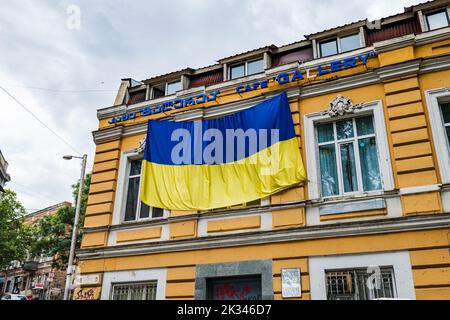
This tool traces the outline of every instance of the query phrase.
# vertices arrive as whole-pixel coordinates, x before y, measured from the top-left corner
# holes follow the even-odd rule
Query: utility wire
[[[30,89],[46,91],[54,92],[67,93],[87,93],[114,92],[118,90],[96,89],[98,90],[69,90],[59,89],[47,88],[31,86],[19,85],[7,84],[3,84],[2,82],[1,86],[10,87],[17,87]]]
[[[28,187],[18,183],[15,181],[10,181],[9,184],[12,184],[17,186],[13,189],[16,189],[21,192],[23,192],[35,198],[36,199],[44,200],[45,199],[48,201],[53,202],[57,202],[53,199],[50,199],[48,196],[38,192],[34,190],[29,189]],[[21,188],[17,188],[18,185]]]
[[[35,199],[38,200],[44,201],[44,202],[49,204],[58,202],[53,200],[52,200],[46,197],[42,197],[38,195],[34,194],[31,193],[24,190],[20,188],[15,187],[15,188],[11,190],[15,191],[16,190],[24,194],[29,196],[30,197]]]
[[[18,104],[23,108],[29,113],[39,122],[65,144],[68,146],[79,155],[81,155],[81,153],[63,138],[41,120],[30,110],[3,87],[1,85],[0,88]]]

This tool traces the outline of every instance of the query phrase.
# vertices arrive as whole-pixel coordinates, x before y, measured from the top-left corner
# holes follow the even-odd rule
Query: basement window
[[[326,270],[326,278],[327,300],[369,300],[385,298],[395,298],[397,297],[393,267],[383,267],[378,274],[366,271],[369,269],[364,268],[341,270]]]
[[[111,296],[112,300],[156,300],[157,281],[153,281],[146,283],[124,283],[114,284],[112,288]]]

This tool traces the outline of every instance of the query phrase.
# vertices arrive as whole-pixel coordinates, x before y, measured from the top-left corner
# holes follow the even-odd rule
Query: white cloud
[[[199,67],[208,65],[223,57],[271,44],[281,45],[302,39],[304,35],[365,18],[373,19],[401,12],[403,8],[420,1],[365,0],[349,1],[234,0],[218,1],[204,0],[174,1],[76,0],[44,1],[23,0],[4,3],[0,12],[0,84],[31,86],[61,89],[116,89],[121,78],[131,77],[139,80],[187,67]],[[9,162],[12,181],[9,186],[18,191],[19,197],[27,208],[40,208],[65,200],[71,200],[71,185],[79,176],[79,161],[63,161],[61,156],[72,151],[38,123],[5,94],[0,91],[0,148]],[[83,153],[88,153],[91,167],[95,148],[90,132],[97,128],[96,109],[112,105],[116,92],[80,94],[48,92],[17,87],[6,86],[6,88],[50,126]],[[81,27],[78,31],[67,28],[67,7],[73,4],[81,8]]]

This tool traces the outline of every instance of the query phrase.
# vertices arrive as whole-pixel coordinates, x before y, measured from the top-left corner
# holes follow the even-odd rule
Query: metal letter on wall
[[[281,269],[282,291],[282,298],[296,298],[301,297],[301,277],[300,268],[294,269]]]

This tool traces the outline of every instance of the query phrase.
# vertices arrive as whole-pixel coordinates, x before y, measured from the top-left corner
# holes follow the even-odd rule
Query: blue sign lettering
[[[319,76],[341,71],[350,68],[356,67],[358,60],[364,65],[366,65],[369,58],[376,56],[376,52],[372,51],[367,53],[355,56],[333,61],[328,64],[320,65],[317,66],[317,74],[311,74],[312,69],[305,69],[305,75],[303,75],[301,70],[295,70],[291,77],[287,72],[284,72],[279,74],[273,79],[281,85],[302,80],[305,78],[312,79]],[[187,108],[191,106],[203,104],[207,102],[216,101],[220,90],[200,94],[194,97],[189,97],[185,99],[178,99],[162,103],[162,105],[146,106],[139,110],[140,116],[144,117],[177,109]],[[260,89],[267,89],[269,80],[262,80],[250,84],[240,85],[235,88],[235,91],[240,94]],[[132,119],[134,119],[138,116],[136,112],[132,112],[112,118],[108,123],[113,124]]]

